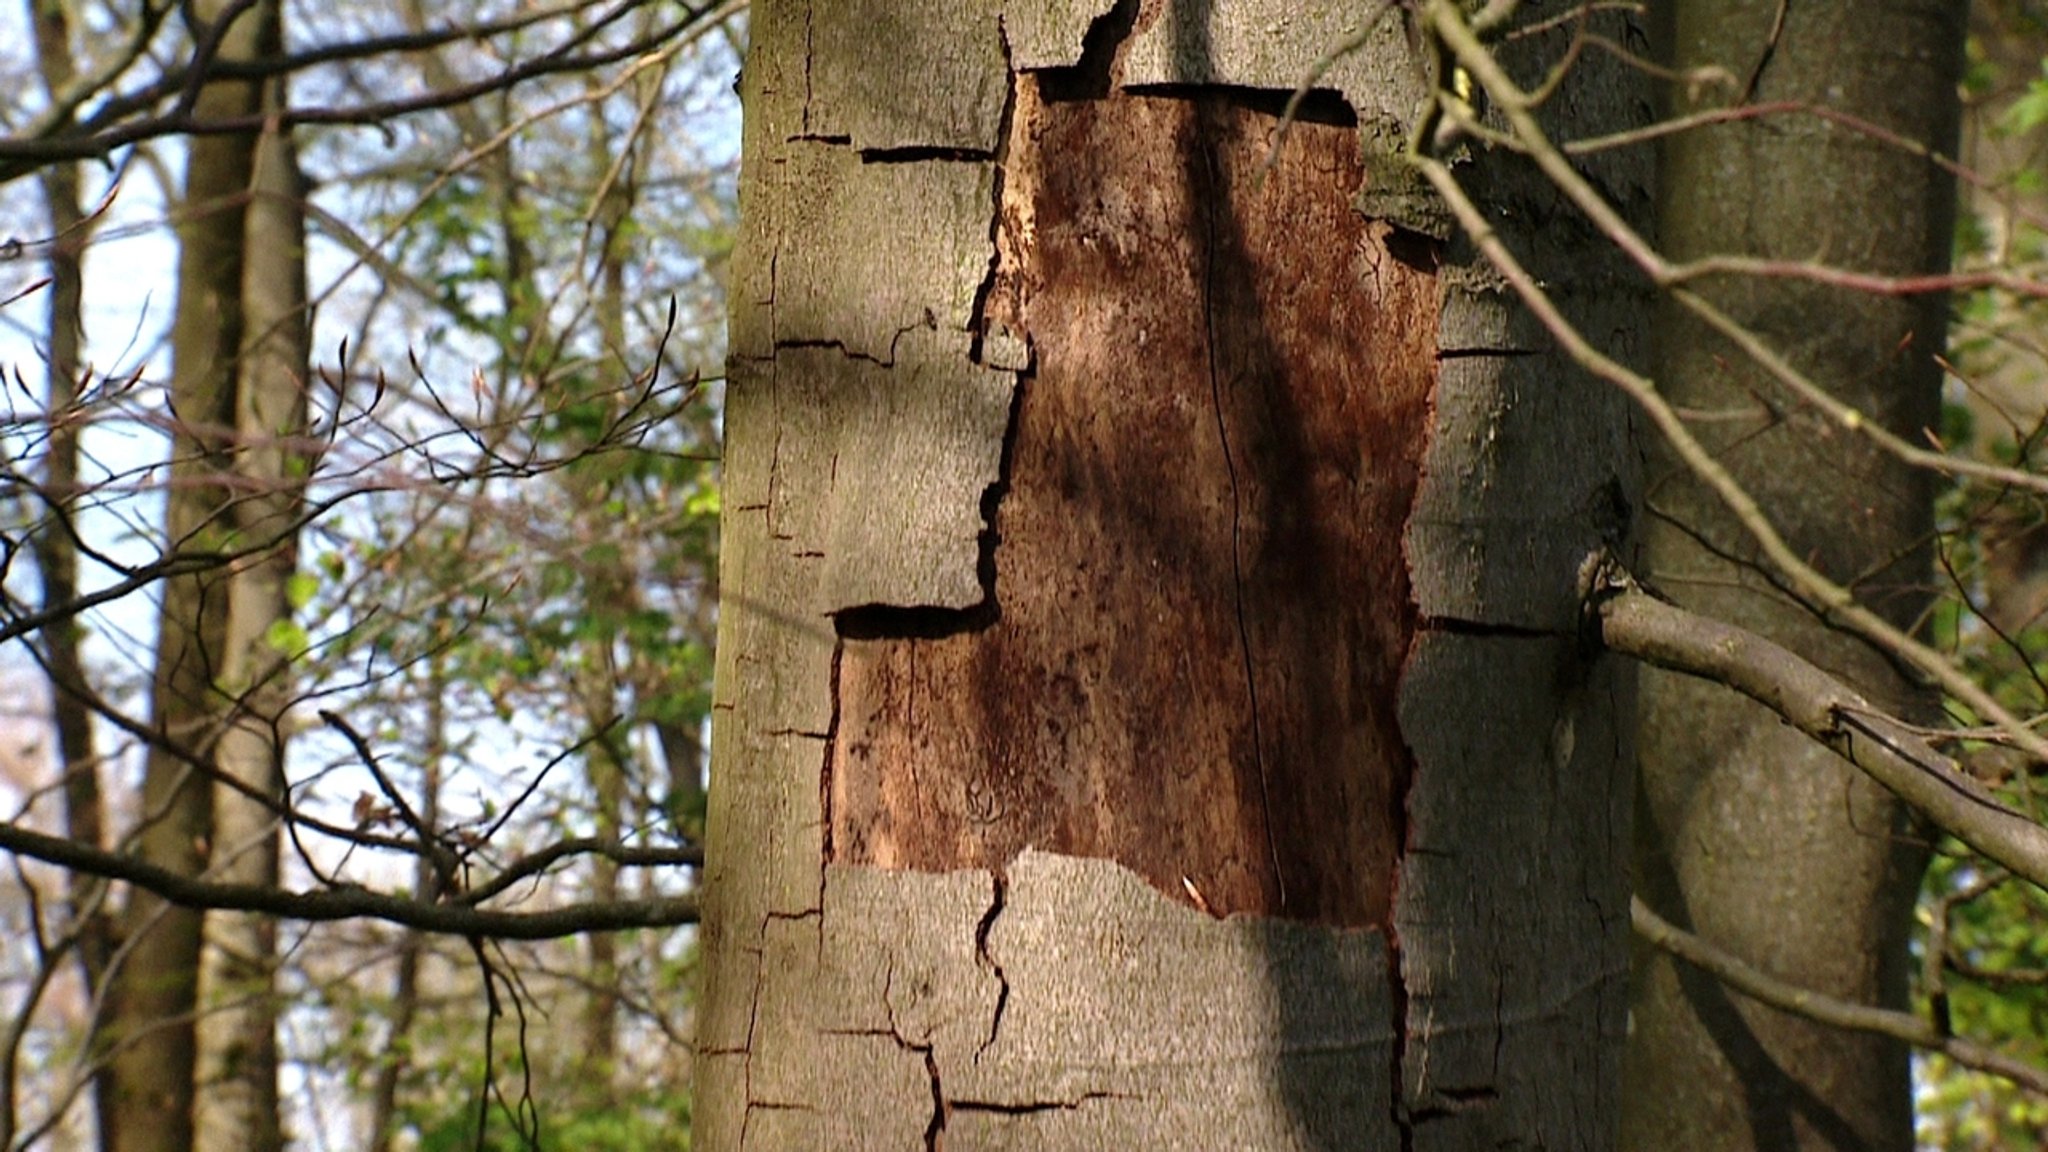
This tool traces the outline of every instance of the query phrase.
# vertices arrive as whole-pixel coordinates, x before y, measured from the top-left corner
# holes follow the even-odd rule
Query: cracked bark
[[[1612,1110],[1621,1006],[1627,747],[1611,724],[1628,684],[1576,642],[1578,559],[1619,535],[1633,491],[1621,405],[1561,367],[1464,253],[1357,206],[1389,202],[1378,182],[1419,94],[1396,27],[1339,67],[1267,169],[1287,91],[1344,26],[1263,0],[926,6],[906,0],[778,1],[754,8],[727,424],[727,514],[705,918],[697,1141],[705,1148],[1491,1147],[1502,1139],[1597,1149]],[[1536,191],[1488,168],[1501,203],[1548,245],[1539,261],[1589,320],[1630,340],[1634,307]],[[1636,105],[1603,64],[1566,99],[1588,132],[1625,123]],[[1615,187],[1640,189],[1641,163],[1604,161]]]

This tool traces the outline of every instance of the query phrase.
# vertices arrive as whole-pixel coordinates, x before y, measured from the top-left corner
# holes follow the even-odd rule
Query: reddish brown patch
[[[998,620],[986,629],[941,638],[846,640],[828,838],[839,861],[931,870],[1000,866],[1025,846],[1118,860],[1184,900],[1184,876],[1218,913],[1253,912],[1353,926],[1383,921],[1389,904],[1408,766],[1395,718],[1399,672],[1415,623],[1402,552],[1435,373],[1435,273],[1393,256],[1386,232],[1350,209],[1363,176],[1353,129],[1296,123],[1278,164],[1261,174],[1277,121],[1220,93],[1191,99],[1127,95],[1049,103],[1024,79],[1008,145],[997,278],[985,306],[988,321],[1031,334],[1036,369],[1023,386],[995,555]]]

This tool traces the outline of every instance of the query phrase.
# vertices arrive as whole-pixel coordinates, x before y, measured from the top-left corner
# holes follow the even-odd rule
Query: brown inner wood
[[[993,623],[953,635],[844,640],[828,784],[829,853],[840,862],[909,869],[1000,868],[1025,846],[1122,861],[1162,890],[1220,913],[1248,912],[1350,926],[1384,922],[1391,897],[1410,761],[1395,718],[1400,673],[1416,624],[1402,549],[1430,413],[1438,303],[1433,262],[1420,245],[1356,214],[1350,205],[1364,178],[1355,128],[1297,122],[1276,164],[1261,174],[1279,121],[1227,93],[1049,100],[1029,75],[1021,79],[1006,149],[997,263],[984,320],[1030,334],[1035,370],[1024,380],[995,527]]]

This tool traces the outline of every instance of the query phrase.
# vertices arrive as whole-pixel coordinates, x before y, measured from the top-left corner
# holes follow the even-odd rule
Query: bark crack
[[[880,357],[849,346],[844,340],[833,338],[807,338],[779,340],[774,345],[776,352],[797,349],[826,349],[835,350],[847,358],[866,362],[885,368],[893,368],[895,346],[905,332],[916,329],[917,324],[897,330],[891,337],[889,354],[885,357]]]
[[[772,915],[761,920],[758,935],[758,942],[754,950],[756,961],[753,986],[749,1006],[749,1024],[742,1054],[742,1090],[745,1103],[738,1145],[744,1150],[751,1121],[756,1105],[752,1082],[752,1068],[760,1008],[766,976],[767,932]]]
[[[812,74],[815,58],[813,31],[815,5],[807,4],[804,11],[804,92],[801,119],[804,134],[808,134],[813,100],[813,89]]]
[[[1008,155],[1008,142],[1012,130],[1018,95],[1018,75],[1012,63],[1012,52],[1004,22],[999,14],[997,26],[1006,75],[1006,95],[998,126],[995,149],[987,158],[993,161],[991,182],[993,187],[989,236],[990,252],[985,274],[974,295],[969,322],[970,340],[969,359],[976,364],[984,364],[984,346],[989,322],[985,312],[998,281],[1002,262],[1003,211]]]
[[[894,146],[861,148],[856,154],[863,163],[884,164],[905,164],[931,162],[986,163],[995,158],[995,150],[966,147],[932,145],[898,145]]]
[[[1028,1115],[1051,1112],[1075,1111],[1090,1103],[1103,1100],[1130,1101],[1143,1100],[1142,1096],[1135,1094],[1089,1090],[1070,1100],[1034,1101],[1019,1103],[965,1100],[954,1100],[949,1103],[950,1110],[956,1112],[974,1112],[1004,1115]]]
[[[1414,1122],[1406,1103],[1406,1062],[1408,1054],[1410,1032],[1408,1016],[1409,997],[1403,972],[1401,944],[1394,916],[1390,911],[1387,929],[1392,1023],[1392,1058],[1390,1064],[1390,1118],[1399,1132],[1401,1152],[1414,1152]],[[1397,867],[1397,897],[1399,863]]]
[[[1217,329],[1215,305],[1218,228],[1215,188],[1204,198],[1203,302],[1206,356],[1216,427],[1224,458],[1231,499],[1231,558],[1235,616],[1249,708],[1255,765],[1258,777],[1261,811],[1278,903],[1275,913],[1284,911],[1288,898],[1273,821],[1254,658],[1246,611],[1242,546],[1243,495],[1230,440],[1224,403],[1222,374],[1217,363]]]
[[[1576,635],[1577,629],[1549,629],[1499,622],[1480,621],[1450,616],[1423,616],[1417,620],[1417,631],[1480,637],[1539,639],[1554,639],[1558,637]]]
[[[904,1036],[897,1020],[893,1001],[894,959],[892,955],[885,971],[883,1003],[888,1020],[889,1034],[903,1050],[921,1054],[928,1080],[932,1102],[932,1113],[924,1133],[925,1152],[938,1152],[948,1113],[948,1108],[935,1055],[935,1042],[916,1043]]]
[[[1436,355],[1437,361],[1442,362],[1462,359],[1483,358],[1516,358],[1533,356],[1541,354],[1542,350],[1530,348],[1512,347],[1470,347],[1465,348],[1439,349]]]
[[[778,410],[777,417],[777,428],[771,448],[766,480],[766,495],[762,507],[765,526],[769,540],[788,541],[795,539],[793,534],[777,530],[776,499],[781,464],[782,428],[784,423]],[[776,405],[780,407],[780,388],[775,391]]]
[[[938,1152],[941,1146],[941,1137],[946,1125],[948,1107],[944,1096],[937,1064],[932,1046],[926,1045],[921,1049],[930,1085],[933,1108],[932,1115],[925,1132],[925,1147],[928,1152]]]
[[[842,667],[845,645],[844,638],[835,638],[829,673],[829,716],[826,730],[821,736],[824,743],[820,773],[820,806],[822,846],[821,855],[819,908],[824,908],[824,879],[826,868],[835,861],[833,794],[837,767],[836,756],[841,716]]]
[[[999,869],[991,872],[993,888],[990,906],[977,925],[975,935],[977,961],[988,969],[998,982],[998,994],[987,1035],[974,1054],[977,1063],[997,1038],[1010,996],[1011,988],[1004,968],[994,958],[989,949],[989,940],[992,928],[1006,906],[1008,881],[1004,872]]]

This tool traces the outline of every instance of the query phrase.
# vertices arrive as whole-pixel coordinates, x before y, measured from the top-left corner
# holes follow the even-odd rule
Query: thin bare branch
[[[267,885],[224,883],[195,878],[131,857],[104,851],[0,821],[0,849],[73,870],[133,884],[179,907],[264,913],[288,920],[315,922],[374,918],[433,934],[499,939],[551,939],[593,932],[695,924],[699,901],[691,895],[573,905],[536,912],[516,912],[426,901],[349,886],[298,892]]]
[[[1453,217],[1537,319],[1577,364],[1624,391],[1649,417],[1676,457],[1719,498],[1803,601],[1817,613],[1919,669],[1974,712],[2004,728],[2019,747],[2048,762],[2048,743],[1952,661],[1858,602],[1850,590],[1821,573],[1791,548],[1752,496],[1697,438],[1659,392],[1655,382],[1600,351],[1573,325],[1500,237],[1445,163],[1421,150],[1430,128],[1426,121],[1411,143],[1410,158],[1450,208]],[[1520,92],[1466,24],[1454,4],[1435,0],[1426,7],[1432,28],[1504,110],[1526,155],[1602,232],[1642,268],[1662,268],[1665,263],[1548,140]],[[1738,326],[1727,332],[1750,335],[1745,351],[1782,364],[1775,353]],[[2033,489],[2048,479],[2019,472],[1999,480]],[[1871,430],[1875,425],[1850,409],[1842,422],[1852,430]],[[1718,314],[1702,301],[1690,306],[1711,324]],[[1452,115],[1457,109],[1439,102]]]
[[[1707,972],[1744,995],[1775,1008],[1842,1029],[1888,1036],[1917,1047],[1943,1054],[1960,1065],[2002,1077],[2032,1092],[2048,1094],[2048,1071],[1975,1042],[1940,1032],[1934,1025],[1909,1013],[1850,1003],[1772,977],[1713,944],[1660,918],[1638,898],[1631,898],[1631,922],[1637,934],[1655,946]]]
[[[1764,705],[1796,728],[1829,747],[1961,841],[2038,886],[2048,890],[2048,829],[2009,807],[1910,726],[1894,720],[1848,686],[1791,651],[1759,635],[1686,610],[1650,595],[1610,561],[1599,562],[1590,593],[1603,642],[1609,649],[1670,670],[1721,683]]]

